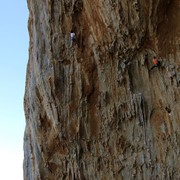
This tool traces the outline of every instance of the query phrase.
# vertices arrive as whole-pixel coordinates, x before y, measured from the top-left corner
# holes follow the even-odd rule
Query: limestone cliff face
[[[24,105],[25,105],[26,125],[24,140],[24,179],[31,180],[58,180],[63,179],[70,180],[77,179],[97,180],[124,179],[180,179],[180,46],[180,0],[63,0],[28,0],[30,14],[28,23],[30,36],[29,55]],[[161,63],[161,67],[150,70],[153,56],[157,56]],[[76,42],[70,43],[70,32],[72,28],[76,35]]]

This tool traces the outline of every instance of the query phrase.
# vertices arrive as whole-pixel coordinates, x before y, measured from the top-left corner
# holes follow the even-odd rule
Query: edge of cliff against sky
[[[68,180],[100,180],[161,179],[165,180],[180,179],[180,81],[180,0],[28,0],[29,15],[28,26],[30,39],[24,105],[26,120],[26,125],[24,137],[24,180],[31,180],[38,179],[57,180],[61,179]],[[160,65],[153,67],[152,61],[154,56],[160,61]],[[75,40],[71,41],[70,36],[71,31],[75,33]]]

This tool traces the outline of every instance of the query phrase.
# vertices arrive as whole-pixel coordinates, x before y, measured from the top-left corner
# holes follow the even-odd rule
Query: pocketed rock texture
[[[41,0],[27,0],[30,14],[28,25],[30,38],[26,85],[24,104],[26,119],[26,126],[24,138],[24,180],[99,180],[162,179],[180,179],[180,54],[180,0],[174,0]],[[156,55],[161,62],[161,66],[150,70],[153,65],[151,60]],[[76,35],[76,40],[72,43],[69,36],[72,29]]]

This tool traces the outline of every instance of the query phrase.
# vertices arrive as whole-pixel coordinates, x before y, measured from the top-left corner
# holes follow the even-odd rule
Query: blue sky
[[[22,168],[23,158],[23,137],[25,125],[25,120],[23,108],[23,100],[25,85],[26,67],[28,59],[28,48],[29,40],[27,27],[28,15],[27,0],[2,0],[0,3],[0,24],[1,22],[0,31],[0,96],[0,173],[0,179],[5,180],[23,180],[23,172]]]

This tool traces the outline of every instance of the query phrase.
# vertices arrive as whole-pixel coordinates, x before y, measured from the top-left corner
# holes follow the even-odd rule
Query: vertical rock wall
[[[26,120],[26,126],[24,138],[24,179],[31,180],[55,180],[64,179],[68,180],[79,179],[95,180],[96,179],[180,179],[180,155],[180,76],[180,0],[148,0],[62,0],[27,0],[30,14],[28,23],[30,39],[25,96],[24,101]],[[161,67],[150,70],[153,56],[157,56],[161,61]],[[72,29],[76,35],[76,41],[72,44],[69,36]]]

